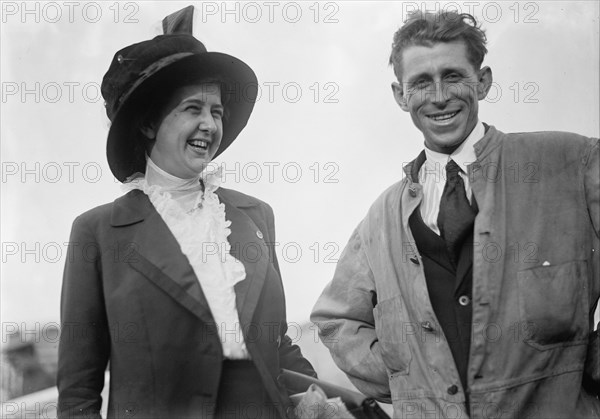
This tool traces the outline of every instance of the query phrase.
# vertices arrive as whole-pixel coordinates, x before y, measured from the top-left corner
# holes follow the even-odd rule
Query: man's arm
[[[584,186],[587,206],[593,228],[595,233],[594,246],[595,251],[592,257],[592,261],[593,267],[592,271],[595,276],[592,280],[591,288],[597,292],[600,288],[600,147],[599,145],[600,141],[596,139],[594,143],[590,146],[590,150],[585,159],[584,174]],[[600,352],[599,309],[597,305],[593,323],[595,331],[590,334],[590,342],[588,345],[588,352],[585,369],[586,380],[591,380],[590,388],[600,388]],[[596,394],[600,395],[600,391],[596,390]]]
[[[311,318],[319,327],[319,334],[324,344],[328,347],[337,366],[346,373],[355,386],[366,395],[389,402],[390,398],[388,375],[381,357],[378,339],[376,335],[373,311],[377,298],[373,275],[367,259],[360,233],[360,225],[354,232],[342,254],[338,263],[333,280],[328,284],[314,307]]]

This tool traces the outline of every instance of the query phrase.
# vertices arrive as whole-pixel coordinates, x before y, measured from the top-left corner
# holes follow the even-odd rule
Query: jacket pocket
[[[401,297],[395,297],[387,300],[381,301],[374,307],[373,311],[375,322],[376,335],[377,335],[384,364],[392,374],[397,374],[408,375],[410,364],[412,357],[407,337],[407,335],[414,331],[406,328],[410,323],[402,319],[403,309],[403,305]]]
[[[588,312],[589,302],[587,286],[588,282],[586,261],[573,261],[553,266],[542,266],[518,272],[517,277],[518,282],[520,318],[527,326],[528,332],[524,342],[540,350],[546,350],[562,346],[586,344],[589,330],[588,319]]]

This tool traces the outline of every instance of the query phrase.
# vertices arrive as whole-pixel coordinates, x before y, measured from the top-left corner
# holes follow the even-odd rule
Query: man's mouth
[[[200,150],[205,151],[207,150],[209,146],[209,142],[204,140],[194,139],[192,140],[188,140],[187,143],[189,146],[196,150]]]
[[[455,111],[453,112],[449,112],[432,115],[427,115],[427,117],[437,122],[442,122],[447,121],[451,119],[459,113],[459,111]]]

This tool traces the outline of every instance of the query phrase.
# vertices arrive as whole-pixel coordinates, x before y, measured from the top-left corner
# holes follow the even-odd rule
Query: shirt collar
[[[200,182],[200,175],[187,179],[182,179],[167,172],[153,162],[150,157],[147,157],[146,171],[145,176],[148,185],[152,186],[156,185],[161,189],[167,191],[182,191],[199,190],[203,187]]]
[[[462,144],[450,155],[438,152],[425,148],[426,159],[426,164],[431,167],[437,167],[444,168],[450,159],[454,160],[459,166],[464,173],[467,173],[467,166],[477,160],[476,157],[474,146],[485,134],[485,129],[483,124],[478,120],[477,124]]]

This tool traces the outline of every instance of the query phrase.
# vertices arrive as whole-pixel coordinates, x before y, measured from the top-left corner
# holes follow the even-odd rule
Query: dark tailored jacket
[[[110,360],[111,383],[109,392],[108,417],[162,418],[181,417],[211,417],[216,403],[223,358],[220,340],[210,309],[193,270],[174,237],[145,194],[135,189],[113,202],[88,211],[74,220],[64,275],[61,304],[62,333],[59,350],[58,388],[59,392],[59,417],[98,417],[106,367]],[[262,201],[235,191],[221,188],[216,192],[225,207],[227,219],[231,221],[231,253],[245,264],[246,278],[235,286],[236,300],[243,335],[249,352],[272,402],[275,416],[284,416],[290,402],[285,391],[276,381],[281,367],[315,376],[313,368],[286,334],[287,329],[284,292],[273,246],[275,238],[272,208]]]

